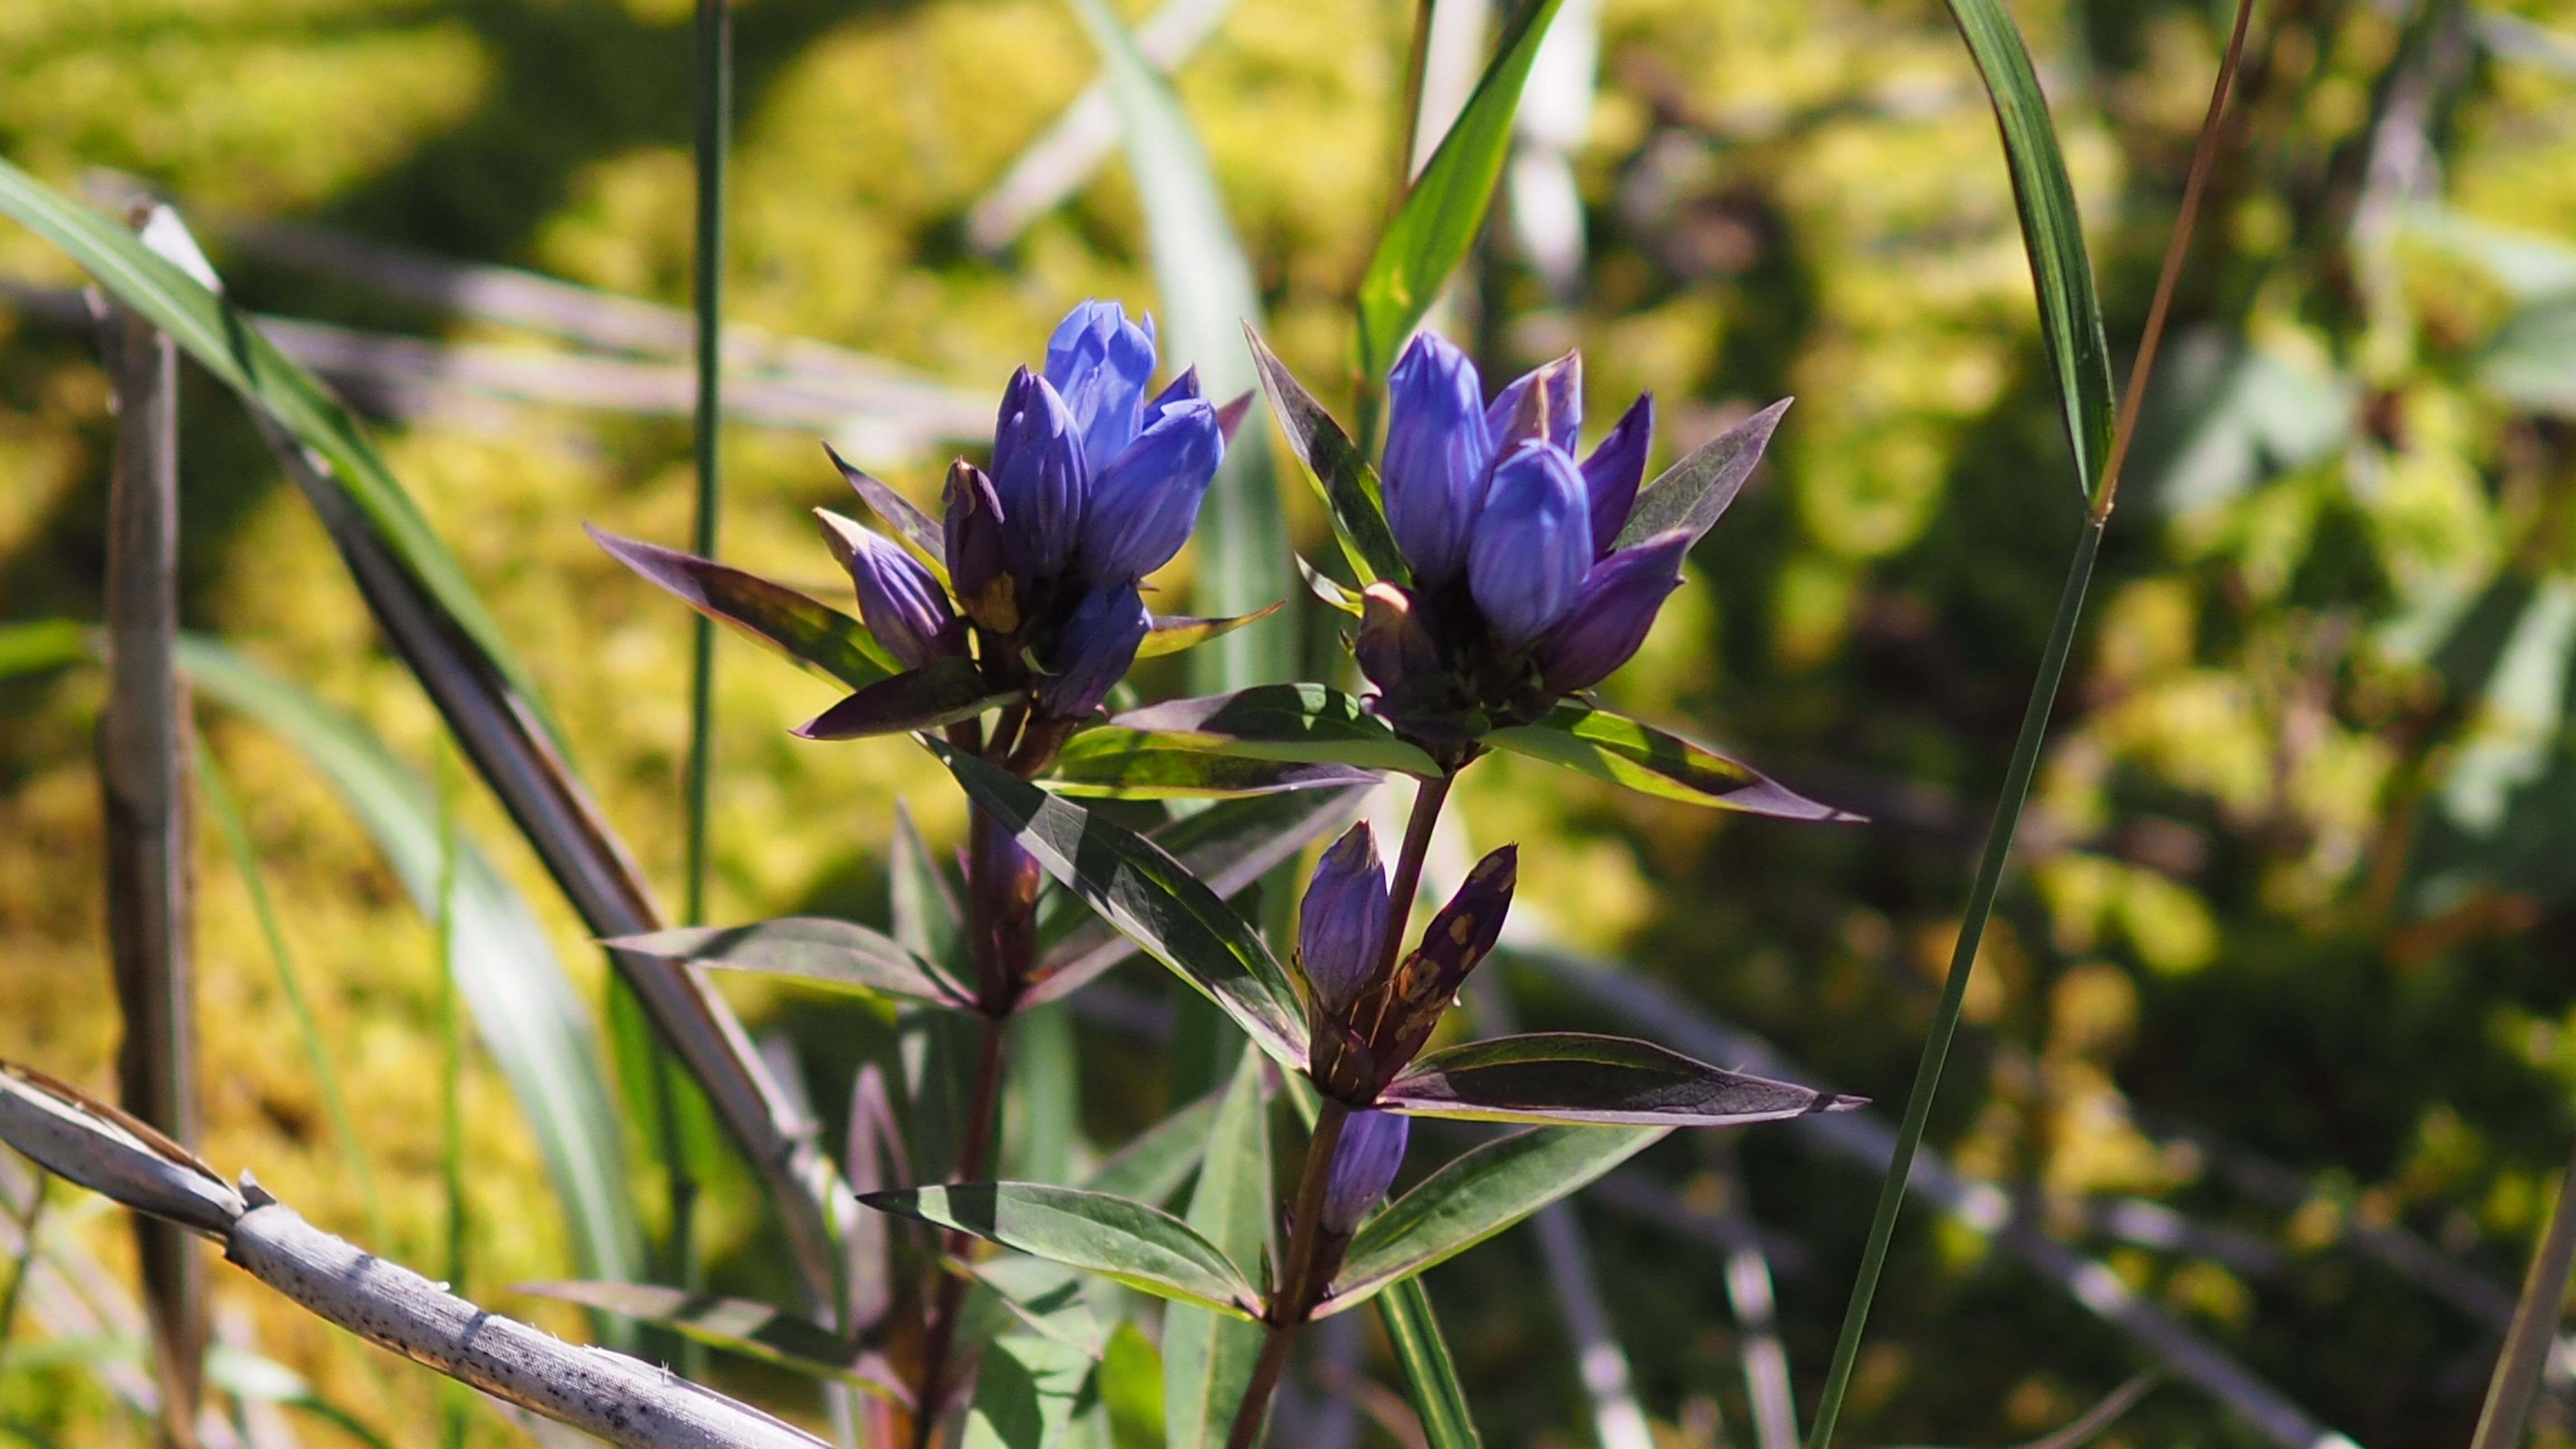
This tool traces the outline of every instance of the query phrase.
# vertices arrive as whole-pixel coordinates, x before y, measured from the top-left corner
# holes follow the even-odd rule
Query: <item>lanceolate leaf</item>
[[[594,527],[587,530],[599,546],[630,568],[709,617],[771,647],[813,671],[857,691],[896,673],[896,666],[859,621],[788,588],[743,571],[674,550],[609,534]]]
[[[1347,765],[1241,758],[1170,743],[1166,738],[1108,725],[1078,734],[1059,756],[1045,783],[1058,794],[1079,798],[1163,799],[1168,798],[1239,798],[1294,790],[1374,785],[1376,775]]]
[[[1246,614],[1219,618],[1159,615],[1151,616],[1149,628],[1137,651],[1138,660],[1182,652],[1267,618],[1285,607],[1284,600],[1275,600],[1265,606]]]
[[[1612,542],[1613,549],[1624,549],[1674,529],[1687,529],[1693,542],[1705,536],[1735,499],[1763,453],[1792,400],[1782,399],[1705,443],[1667,469],[1640,491],[1630,515]]]
[[[836,1380],[900,1403],[910,1403],[910,1393],[880,1355],[858,1351],[847,1339],[822,1326],[755,1302],[687,1293],[678,1289],[643,1284],[573,1281],[520,1284],[516,1292],[578,1304],[673,1330],[693,1340],[810,1375]]]
[[[1042,1259],[1024,1256],[1002,1256],[973,1264],[968,1270],[1031,1330],[1097,1361],[1105,1351],[1107,1331],[1082,1292],[1087,1279],[1077,1270]]]
[[[839,472],[897,539],[945,586],[948,582],[944,525],[918,509],[893,488],[845,461],[827,442],[824,449]],[[832,519],[825,519],[826,527],[832,526]]]
[[[950,1006],[966,1006],[972,996],[927,961],[886,936],[856,923],[821,918],[787,917],[735,927],[678,928],[604,943],[617,948],[710,967],[787,976],[834,988],[888,994]]]
[[[1346,825],[1360,810],[1366,791],[1355,788],[1333,791],[1303,791],[1224,801],[1158,828],[1151,838],[1220,897],[1231,897],[1314,841]],[[1050,1000],[1070,993],[1137,950],[1135,942],[1104,927],[1094,917],[1089,928],[1047,939],[1040,980],[1025,1000]]]
[[[241,314],[176,265],[149,250],[133,232],[64,197],[13,165],[0,160],[0,209],[66,252],[119,301],[148,318],[209,372],[329,462],[339,483],[381,542],[525,702],[543,718],[540,697],[496,624],[457,564],[349,414],[308,375],[278,352]],[[544,726],[560,745],[560,735],[549,722]]]
[[[1411,577],[1385,517],[1379,481],[1361,449],[1250,328],[1245,333],[1260,380],[1291,447],[1303,463],[1346,556],[1363,584],[1380,581],[1408,582]]]
[[[640,1274],[646,1261],[623,1149],[625,1127],[607,1083],[592,1021],[530,908],[469,842],[459,838],[455,859],[451,967],[481,1036],[529,1123],[564,1213],[581,1272],[619,1280]],[[437,911],[442,838],[436,794],[362,725],[251,665],[212,640],[182,636],[178,660],[201,693],[263,724],[294,745],[331,784],[374,840],[417,907],[427,915]]]
[[[1200,1304],[1245,1318],[1254,1315],[1258,1294],[1226,1255],[1180,1219],[1143,1203],[1079,1189],[1024,1183],[976,1183],[865,1195],[859,1200],[866,1206],[981,1237],[1047,1260],[1100,1275],[1156,1296]]]
[[[1385,230],[1359,287],[1359,362],[1363,376],[1381,376],[1467,252],[1484,220],[1510,146],[1514,117],[1528,73],[1560,0],[1535,0],[1504,33],[1478,85]]]
[[[1421,1057],[1382,1093],[1379,1106],[1412,1115],[1494,1121],[1675,1127],[1735,1125],[1858,1108],[1865,1100],[1721,1070],[1659,1046],[1630,1039],[1574,1033],[1552,1033],[1509,1037],[1467,1044]]]
[[[1135,833],[936,741],[926,741],[975,800],[1063,885],[1222,1008],[1275,1059],[1290,1070],[1302,1067],[1307,1052],[1302,1006],[1284,971],[1251,926],[1162,849]]]
[[[1367,769],[1389,769],[1424,775],[1438,774],[1438,766],[1418,748],[1406,742],[1366,710],[1356,698],[1314,683],[1260,686],[1223,695],[1174,701],[1118,715],[1112,725],[1152,736],[1159,743],[1254,759],[1337,763]]]
[[[1850,822],[1861,817],[1801,797],[1743,765],[1688,740],[1607,711],[1567,702],[1536,723],[1493,731],[1483,738],[1487,744],[1582,772],[1646,794],[1683,802],[1788,819]]]
[[[1259,1273],[1270,1252],[1271,1182],[1265,1065],[1257,1055],[1240,1051],[1233,1077],[1216,1117],[1188,1213],[1189,1224],[1210,1238],[1250,1277]],[[1223,1444],[1261,1348],[1262,1328],[1183,1305],[1166,1312],[1164,1338],[1166,1449],[1215,1449]]]
[[[1097,1409],[1092,1357],[1047,1335],[1014,1333],[994,1338],[984,1349],[959,1449],[1066,1449],[1080,1441],[1076,1422]]]
[[[842,740],[936,728],[1005,705],[1020,697],[1017,691],[994,691],[973,660],[951,656],[863,687],[791,733],[813,740]]]
[[[1394,1283],[1378,1298],[1381,1317],[1391,1348],[1403,1374],[1429,1449],[1481,1449],[1481,1442],[1426,1290],[1417,1276]]]
[[[1948,0],[1952,16],[1981,73],[1998,120],[2038,297],[2043,337],[2057,377],[2080,489],[2088,499],[2100,482],[2116,416],[2103,322],[2074,196],[2043,93],[2020,34],[2001,0]]]
[[[1327,1314],[1355,1306],[1391,1283],[1416,1274],[1499,1233],[1535,1211],[1582,1188],[1665,1135],[1667,1129],[1546,1127],[1520,1132],[1480,1146],[1442,1168],[1359,1228],[1322,1312]]]

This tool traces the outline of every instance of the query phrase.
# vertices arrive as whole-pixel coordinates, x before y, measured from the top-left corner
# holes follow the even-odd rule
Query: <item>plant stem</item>
[[[1258,1434],[1296,1332],[1305,1322],[1325,1285],[1312,1281],[1322,1240],[1321,1207],[1333,1159],[1351,1108],[1329,1097],[1321,1100],[1290,1219],[1291,1236],[1281,1288],[1270,1304],[1268,1333],[1229,1434],[1228,1449],[1248,1449]],[[1375,975],[1382,978],[1399,956],[1438,816],[1455,779],[1452,773],[1421,779],[1396,863],[1387,926]]]
[[[2576,1155],[2571,1155],[2542,1241],[2535,1251],[2485,1398],[2470,1449],[2510,1449],[2522,1441],[2524,1426],[2554,1340],[2572,1265],[2576,1265]]]
[[[1226,1449],[1249,1449],[1259,1434],[1296,1331],[1305,1321],[1323,1285],[1311,1282],[1323,1233],[1320,1218],[1324,1191],[1350,1108],[1328,1097],[1320,1103],[1291,1218],[1292,1240],[1281,1290],[1272,1303],[1267,1335],[1229,1433]]]
[[[2212,89],[2181,208],[2168,245],[2138,357],[2114,424],[2114,438],[2078,540],[2028,703],[1920,1060],[1807,1443],[1808,1449],[1828,1449],[1849,1387],[1869,1314],[1905,1197],[1911,1170],[1955,1033],[1978,946],[1992,909],[2038,759],[2117,488],[2119,470],[2143,397],[2241,54],[2254,0],[2240,0],[2231,39]]]
[[[730,0],[698,0],[693,48],[693,130],[697,180],[693,288],[696,329],[696,395],[693,433],[696,493],[692,551],[705,559],[715,557],[720,507],[722,284],[725,225],[724,181],[731,105]],[[704,920],[711,757],[713,625],[704,615],[696,615],[692,640],[691,727],[687,802],[684,924],[699,925]]]

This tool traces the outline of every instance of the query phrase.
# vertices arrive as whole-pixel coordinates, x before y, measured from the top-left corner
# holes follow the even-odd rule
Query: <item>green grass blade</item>
[[[1996,897],[2041,748],[2103,534],[2103,520],[2088,518],[2081,532],[1988,834],[1950,963],[1899,1128],[1894,1157],[1883,1181],[1874,1217],[1807,1444],[1809,1449],[1828,1449],[1857,1359],[1860,1342],[1907,1188],[1908,1179],[1956,1029],[1976,951]]]
[[[485,1044],[525,1114],[560,1202],[582,1277],[623,1280],[638,1276],[646,1259],[630,1196],[621,1119],[608,1086],[588,1012],[566,978],[536,918],[517,893],[467,840],[456,844],[450,967]],[[442,856],[438,795],[364,727],[205,638],[182,636],[178,655],[196,689],[268,727],[297,748],[349,805],[425,916],[437,911]]]
[[[2571,1156],[2540,1244],[2536,1248],[2482,1406],[2470,1449],[2511,1449],[2523,1441],[2523,1431],[2555,1341],[2572,1264],[2576,1264],[2576,1156]]]
[[[198,779],[204,801],[244,887],[275,968],[326,1115],[341,1149],[344,1167],[359,1192],[371,1241],[383,1252],[394,1248],[364,1148],[348,1109],[342,1087],[267,888],[255,850],[228,779],[211,749],[199,738],[195,754]]]
[[[696,177],[696,229],[693,265],[696,394],[693,433],[696,491],[691,552],[702,559],[715,560],[721,507],[722,303],[726,203],[725,180],[731,113],[731,21],[729,0],[698,0],[693,50],[693,122]],[[686,802],[684,925],[704,923],[707,858],[707,816],[711,776],[714,646],[712,623],[702,613],[694,619],[690,695],[691,724]]]
[[[331,464],[338,481],[379,540],[542,719],[546,718],[531,680],[463,572],[351,416],[310,375],[287,359],[228,303],[112,221],[82,207],[14,165],[0,160],[0,214],[11,216],[66,253],[121,303],[142,314],[213,375]],[[548,719],[545,727],[560,748],[561,736]]]
[[[2114,395],[2102,314],[2072,188],[2043,93],[2019,31],[2001,0],[1948,0],[1952,17],[1974,60],[1991,99],[2003,141],[2039,305],[2043,340],[2057,380],[2081,496],[2090,499],[2103,473],[2114,430]]]
[[[1186,1218],[1252,1277],[1276,1257],[1270,1246],[1271,1173],[1265,1065],[1258,1055],[1242,1051],[1208,1140],[1205,1158]],[[1224,1443],[1260,1352],[1265,1331],[1260,1326],[1177,1303],[1166,1310],[1163,1342],[1165,1449],[1210,1449]]]
[[[1384,231],[1359,288],[1359,365],[1363,379],[1378,379],[1466,254],[1483,223],[1509,150],[1514,117],[1530,67],[1561,0],[1539,0],[1528,6],[1502,37],[1477,87]],[[1373,445],[1365,435],[1359,441],[1364,452]]]
[[[1241,328],[1261,318],[1252,269],[1223,206],[1208,158],[1167,79],[1138,51],[1133,37],[1101,0],[1073,0],[1103,60],[1147,224],[1149,251],[1164,313],[1161,337],[1171,369],[1197,365],[1206,396],[1221,404],[1257,387]],[[1279,615],[1215,640],[1191,660],[1195,686],[1210,692],[1290,679],[1295,671],[1297,598],[1265,422],[1257,416],[1245,419],[1205,499],[1198,526],[1195,610],[1206,615],[1241,615],[1284,602]]]
[[[1430,1449],[1482,1449],[1454,1364],[1420,1277],[1404,1279],[1386,1290],[1378,1300],[1381,1320]]]

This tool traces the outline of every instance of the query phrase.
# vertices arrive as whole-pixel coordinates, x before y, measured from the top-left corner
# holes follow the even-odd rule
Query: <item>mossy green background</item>
[[[2493,1341],[2455,1310],[2352,1254],[2350,1225],[2403,1224],[2510,1288],[2576,1124],[2567,713],[2521,718],[2457,665],[2479,599],[2576,580],[2576,434],[2480,381],[2479,349],[2519,304],[2486,270],[2367,217],[2373,138],[2428,23],[2416,7],[2298,0],[2261,7],[2243,112],[2180,294],[2173,374],[2234,341],[2356,401],[2348,436],[2190,502],[2172,461],[2201,413],[2152,409],[1934,1131],[1937,1145],[2331,1424],[2376,1449],[2463,1442]],[[1593,418],[1656,391],[1659,465],[1778,395],[1799,399],[1752,486],[1610,698],[1727,746],[1876,823],[1831,829],[1699,814],[1508,758],[1477,767],[1458,805],[1469,842],[1523,842],[1523,911],[1758,1028],[1835,1083],[1899,1104],[2079,514],[1991,115],[1943,11],[1921,0],[1603,0],[1602,87],[1577,165],[1591,244],[1581,304],[1554,306],[1502,237],[1486,244],[1458,316],[1493,368],[1582,347]],[[685,305],[690,255],[686,5],[671,0],[17,0],[0,9],[0,153],[67,189],[96,167],[137,175],[181,203],[250,307],[463,342],[554,344],[294,272],[222,244],[229,227],[279,217]],[[1081,296],[1155,307],[1134,189],[1116,161],[997,260],[967,250],[962,214],[1095,70],[1075,16],[1050,0],[749,0],[740,5],[730,314],[992,391]],[[591,547],[579,524],[677,542],[693,486],[684,423],[509,407],[380,428],[387,455],[548,690],[607,814],[676,900],[688,619]],[[1349,299],[1383,211],[1407,6],[1391,0],[1242,0],[1178,83],[1254,264],[1275,346],[1329,400],[1348,402]],[[441,1240],[433,939],[358,830],[290,751],[211,711],[203,728],[235,776],[389,1213],[392,1254],[427,1266]],[[1983,1242],[1916,1216],[1902,1238],[1845,1430],[1849,1443],[2006,1443],[2070,1418],[2139,1365],[2127,1341]],[[892,805],[953,844],[963,812],[934,766],[900,742],[811,746],[784,731],[831,700],[826,687],[731,639],[720,645],[712,916],[879,910]],[[436,721],[230,399],[195,377],[185,394],[184,617],[354,712],[426,769]],[[0,1054],[104,1084],[117,1038],[101,928],[93,673],[0,684]],[[2225,19],[2205,3],[2039,0],[2014,6],[2050,86],[2121,358],[2137,335]],[[198,930],[208,1156],[343,1232],[363,1222],[237,877],[201,831]],[[86,337],[0,306],[0,619],[97,616],[109,413]],[[2438,198],[2477,221],[2576,246],[2576,79],[2472,44],[2428,120]],[[1606,1291],[1661,1443],[1750,1433],[1718,1259],[1585,1206]],[[1592,1430],[1533,1245],[1511,1237],[1431,1279],[1490,1443],[1574,1445]],[[1801,1386],[1818,1380],[1874,1191],[1869,1180],[1757,1130],[1742,1138],[1753,1210],[1784,1237],[1783,1313]],[[508,1292],[570,1265],[534,1150],[498,1075],[478,1062],[468,1080],[472,1292],[569,1332],[582,1321]],[[837,596],[804,511],[843,496],[809,435],[740,427],[726,434],[726,557]],[[433,1386],[217,1270],[222,1309],[396,1445],[427,1442]],[[2084,1204],[2138,1195],[2271,1239],[2288,1255],[2268,1276],[2091,1235]],[[0,1438],[120,1445],[149,1437],[75,1369],[0,1378]],[[865,1014],[749,985],[736,1001],[803,1047],[826,1115],[874,1038]],[[718,1177],[703,1238],[720,1287],[778,1293],[786,1280],[746,1177]],[[1086,1122],[1105,1145],[1162,1105],[1132,1038],[1086,1023]],[[528,893],[594,1003],[606,988],[598,957],[487,798],[464,794],[464,826]],[[2105,1440],[2135,1446],[2258,1442],[2197,1390],[2163,1388]],[[2262,1150],[2310,1179],[2308,1207],[2277,1212],[2228,1190],[2183,1130]],[[78,280],[37,238],[0,227],[0,275],[41,286]],[[129,1251],[112,1214],[54,1222],[111,1267]],[[726,1384],[810,1415],[796,1383],[720,1362]],[[1680,1143],[1648,1160],[1706,1202],[1717,1179]],[[2461,772],[2504,751],[2485,838]],[[886,476],[927,500],[944,457],[883,459]],[[2513,0],[2514,16],[2576,33],[2568,0]],[[1524,1016],[1586,1023],[1583,1007],[1534,990]],[[1300,542],[1322,542],[1312,504],[1292,489]]]

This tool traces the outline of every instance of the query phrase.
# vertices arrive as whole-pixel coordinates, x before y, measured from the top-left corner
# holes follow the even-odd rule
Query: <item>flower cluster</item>
[[[1471,741],[1489,727],[1537,719],[1560,698],[1598,683],[1636,652],[1665,597],[1678,585],[1689,534],[1681,529],[1613,549],[1636,501],[1653,427],[1652,397],[1641,395],[1580,462],[1573,451],[1581,417],[1580,359],[1572,353],[1516,379],[1488,405],[1474,364],[1448,342],[1424,332],[1409,345],[1389,375],[1389,423],[1381,480],[1387,523],[1412,576],[1408,587],[1380,581],[1366,589],[1355,651],[1384,718],[1423,740]]]
[[[1188,537],[1234,421],[1202,398],[1195,368],[1185,371],[1158,394],[1146,396],[1157,361],[1151,319],[1132,323],[1115,303],[1084,302],[1062,321],[1049,341],[1043,374],[1019,368],[1005,388],[988,473],[961,459],[951,466],[944,496],[945,586],[922,561],[874,531],[835,529],[831,543],[852,577],[865,624],[905,669],[920,669],[944,658],[973,658],[997,690],[1029,689],[1039,714],[1064,722],[1086,717],[1125,674],[1150,626],[1138,581],[1173,558]]]

